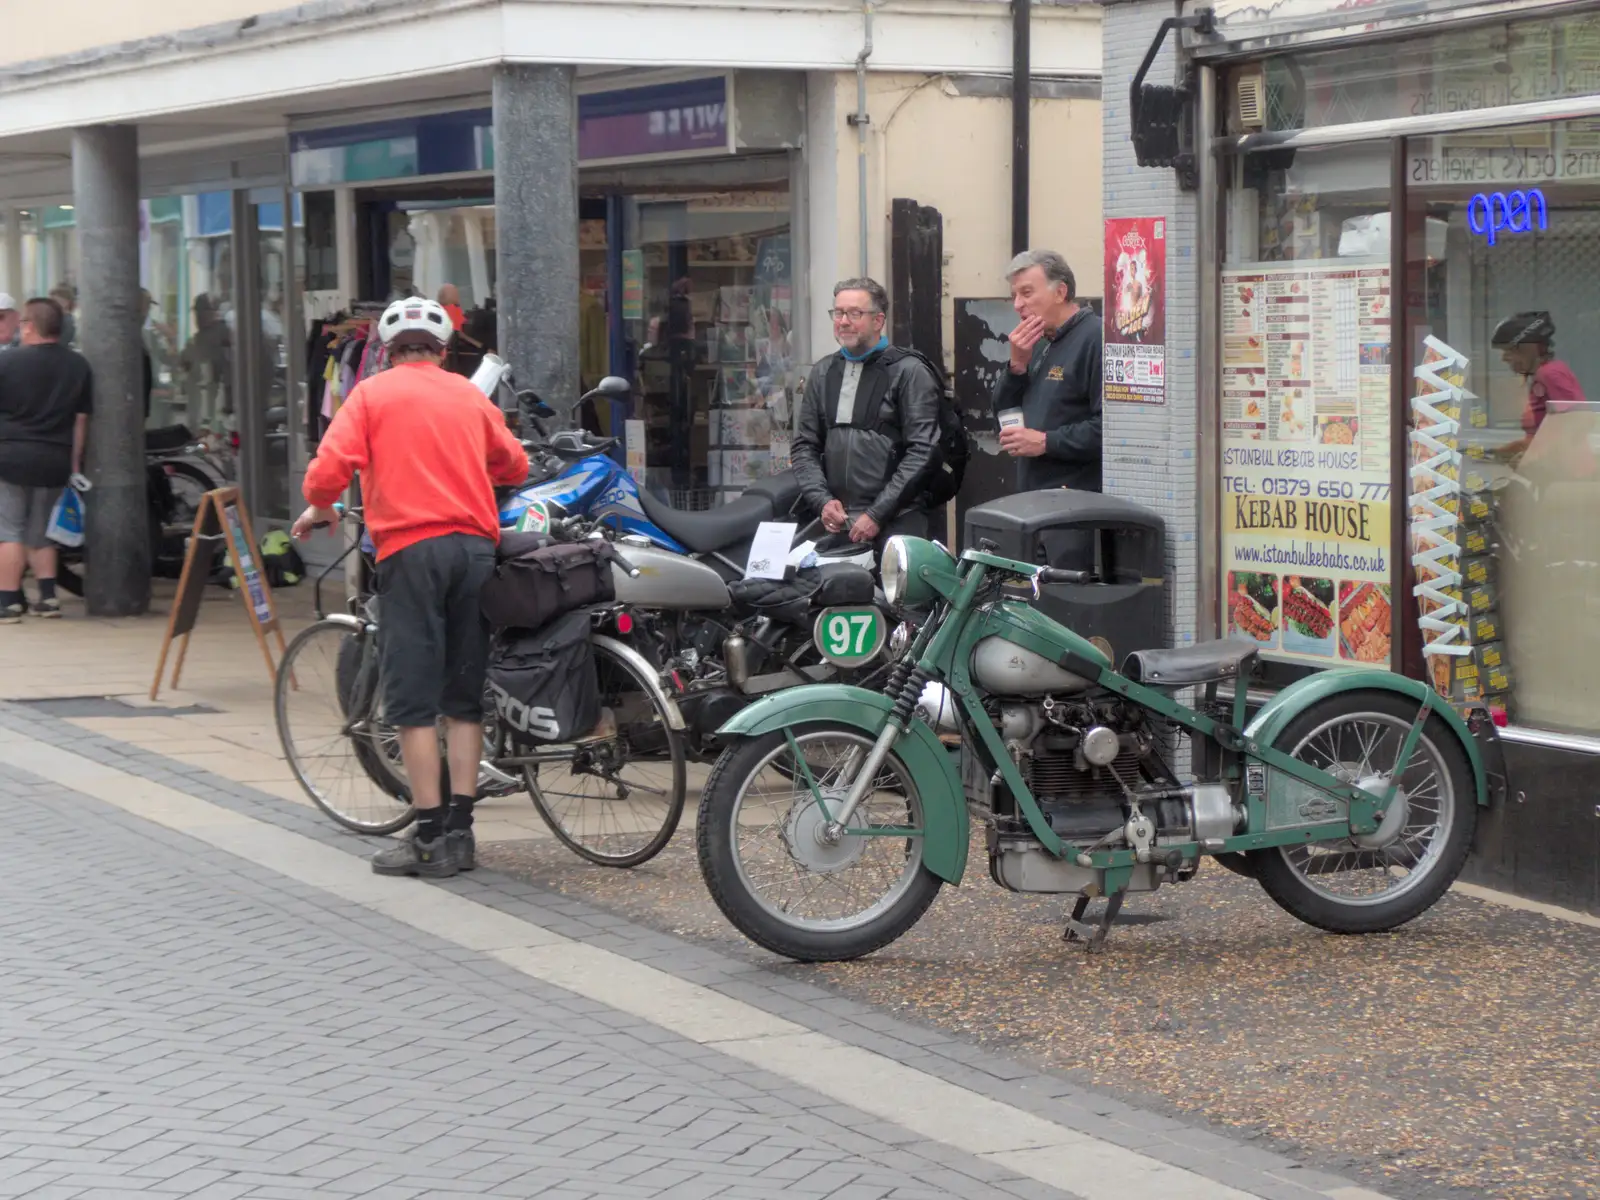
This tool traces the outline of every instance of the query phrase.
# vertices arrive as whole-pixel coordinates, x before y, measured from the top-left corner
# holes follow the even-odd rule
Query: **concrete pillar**
[[[493,82],[498,330],[499,352],[512,366],[519,389],[532,389],[561,413],[564,425],[577,425],[576,403],[579,393],[579,293],[577,126],[573,67],[559,65],[504,65],[497,69]]]
[[[1158,217],[1167,220],[1166,405],[1107,404],[1104,415],[1104,491],[1156,510],[1165,520],[1172,645],[1182,646],[1208,635],[1197,630],[1198,590],[1213,583],[1199,579],[1198,429],[1196,355],[1199,308],[1197,264],[1198,214],[1194,195],[1181,190],[1173,170],[1138,167],[1132,143],[1127,88],[1106,87],[1103,107],[1104,217]],[[1163,0],[1135,0],[1105,7],[1103,31],[1104,79],[1123,81],[1132,78],[1173,5]],[[1175,78],[1174,36],[1169,36],[1150,73],[1150,82],[1169,83]],[[1099,268],[1097,264],[1078,276],[1087,292]]]
[[[136,127],[100,126],[75,131],[73,142],[73,185],[80,258],[80,344],[94,371],[95,407],[90,426],[86,471],[94,485],[87,508],[86,550],[87,558],[86,603],[92,616],[121,616],[145,613],[150,601],[151,551],[146,502],[141,324],[139,306],[139,171]]]

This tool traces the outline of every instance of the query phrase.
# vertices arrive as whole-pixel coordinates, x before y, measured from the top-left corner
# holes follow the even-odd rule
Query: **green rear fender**
[[[1337,669],[1327,670],[1301,680],[1280,692],[1260,710],[1245,732],[1246,737],[1268,747],[1287,726],[1306,709],[1330,697],[1357,691],[1385,691],[1404,695],[1419,705],[1430,699],[1434,710],[1451,730],[1464,749],[1472,768],[1477,803],[1486,806],[1489,802],[1488,784],[1481,749],[1462,718],[1452,707],[1421,682],[1381,670]]]
[[[935,876],[957,885],[964,874],[969,842],[969,823],[963,788],[950,752],[923,721],[913,720],[908,731],[897,742],[895,751],[910,772],[922,802],[925,826],[923,862]],[[856,727],[874,739],[883,729],[894,703],[880,693],[842,684],[819,684],[792,688],[770,695],[741,710],[718,730],[719,736],[757,737],[814,722],[841,723]]]

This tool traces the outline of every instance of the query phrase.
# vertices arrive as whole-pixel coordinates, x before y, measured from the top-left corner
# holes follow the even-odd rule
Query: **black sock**
[[[0,608],[4,608],[22,604],[23,594],[21,590],[14,591],[0,591]]]
[[[429,809],[419,809],[416,826],[416,836],[419,841],[432,842],[442,836],[445,830],[445,810],[443,806]]]
[[[36,579],[39,599],[41,602],[54,599],[56,595],[56,582],[55,578],[45,579]]]
[[[473,825],[473,812],[476,798],[470,796],[452,795],[449,800],[445,826],[450,831],[470,831]]]

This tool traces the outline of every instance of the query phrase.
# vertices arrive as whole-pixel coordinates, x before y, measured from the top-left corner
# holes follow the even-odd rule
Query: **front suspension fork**
[[[842,806],[830,822],[829,834],[836,835],[842,832],[870,790],[880,768],[900,737],[908,728],[928,677],[928,672],[918,669],[906,675],[897,691],[896,702],[888,717],[887,722],[856,772],[848,794]]]

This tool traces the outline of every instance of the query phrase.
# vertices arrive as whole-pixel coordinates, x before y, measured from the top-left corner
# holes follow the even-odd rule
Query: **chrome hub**
[[[1380,850],[1394,843],[1409,822],[1410,806],[1405,791],[1401,788],[1396,790],[1391,802],[1377,814],[1379,818],[1378,826],[1374,831],[1364,834],[1352,834],[1350,841],[1362,850]],[[1356,786],[1369,793],[1380,796],[1387,794],[1392,781],[1386,775],[1371,775],[1354,781]]]
[[[847,836],[842,827],[827,818],[813,799],[808,795],[796,801],[783,825],[782,839],[789,856],[809,873],[829,874],[848,869],[860,859],[864,851],[866,838]],[[847,796],[846,790],[820,789],[830,810],[842,808]]]

